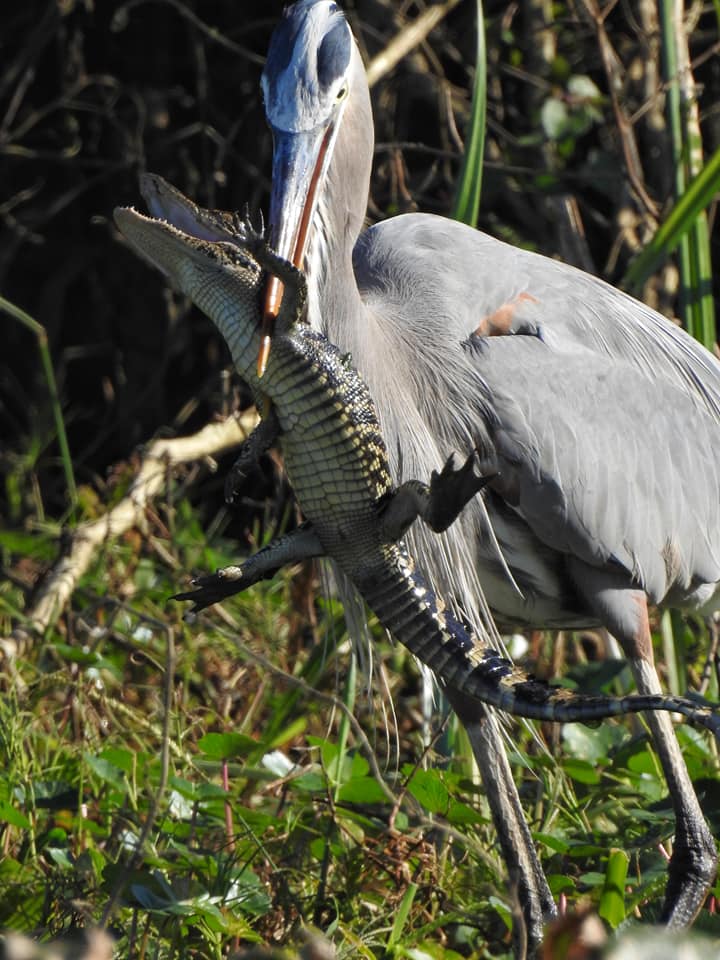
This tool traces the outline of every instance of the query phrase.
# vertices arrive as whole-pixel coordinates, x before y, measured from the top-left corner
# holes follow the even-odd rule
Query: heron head
[[[271,40],[267,61],[261,80],[267,118],[273,133],[273,162],[270,219],[273,245],[279,254],[299,267],[303,265],[314,215],[330,164],[342,118],[349,99],[353,54],[358,57],[351,31],[340,8],[331,0],[300,0],[287,9]]]

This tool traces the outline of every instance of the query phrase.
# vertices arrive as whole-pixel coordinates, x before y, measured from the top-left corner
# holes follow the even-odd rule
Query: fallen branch
[[[371,88],[384,76],[388,73],[409,53],[426,39],[428,35],[437,25],[446,16],[457,6],[460,0],[445,0],[445,2],[431,6],[420,14],[415,21],[403,27],[382,51],[371,60],[366,69],[368,83]]]
[[[169,468],[220,454],[242,443],[257,423],[257,414],[252,410],[239,417],[231,417],[222,422],[208,424],[192,436],[154,440],[144,452],[137,476],[125,497],[102,517],[81,524],[71,533],[69,547],[57,560],[47,575],[22,626],[16,628],[9,637],[0,639],[0,652],[10,661],[24,651],[58,619],[96,553],[104,543],[121,535],[132,527],[142,524],[148,503],[165,491]]]

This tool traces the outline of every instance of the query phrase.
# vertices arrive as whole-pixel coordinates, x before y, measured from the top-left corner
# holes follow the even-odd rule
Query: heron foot
[[[676,834],[673,851],[668,870],[668,879],[661,919],[669,928],[683,928],[689,926],[697,916],[717,875],[718,859],[716,844],[707,826],[704,821],[692,824],[692,836],[688,837],[679,828]]]

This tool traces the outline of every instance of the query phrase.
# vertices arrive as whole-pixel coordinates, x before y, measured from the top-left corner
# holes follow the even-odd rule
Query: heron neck
[[[374,145],[374,130],[369,91],[365,71],[358,50],[354,46],[351,61],[349,97],[338,132],[324,188],[319,197],[307,261],[308,283],[308,314],[310,323],[343,348],[349,329],[361,322],[365,308],[359,292],[352,264],[353,249],[364,224],[368,197]]]

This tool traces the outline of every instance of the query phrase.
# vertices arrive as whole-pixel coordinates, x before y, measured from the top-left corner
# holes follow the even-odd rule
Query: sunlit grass
[[[346,644],[306,646],[288,619],[290,580],[279,577],[187,625],[164,599],[178,587],[177,574],[154,563],[146,545],[136,539],[99,561],[84,581],[75,612],[18,666],[23,685],[4,701],[0,718],[1,926],[55,936],[77,920],[98,922],[106,912],[122,956],[151,939],[159,957],[220,957],[229,943],[293,939],[298,924],[314,924],[330,932],[342,956],[356,956],[358,936],[366,957],[405,956],[411,948],[435,956],[441,942],[446,956],[508,956],[512,900],[480,787],[468,776],[463,761],[424,753],[417,724],[419,681],[411,660],[377,638],[377,657],[392,661],[392,688],[399,725],[387,741],[388,715],[354,678]],[[645,736],[629,724],[611,723],[594,730],[568,725],[552,756],[539,750],[527,730],[515,730],[517,775],[553,891],[571,904],[588,901],[604,909],[612,926],[638,906],[644,918],[656,914],[664,885],[665,863],[654,844],[673,832],[672,810],[660,800],[666,792]],[[716,755],[702,735],[683,730],[685,755],[696,783],[712,783],[717,771]],[[175,541],[163,544],[183,569],[197,555],[193,525],[176,524]],[[146,570],[132,597],[122,603],[112,598],[130,568]],[[218,538],[204,547],[203,559],[219,566],[233,559],[231,547]],[[629,874],[624,899],[612,885],[618,848],[626,852]],[[169,630],[174,638],[176,661],[167,655]],[[575,680],[592,690],[578,666]],[[349,720],[351,706],[363,723]]]

